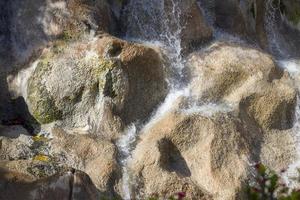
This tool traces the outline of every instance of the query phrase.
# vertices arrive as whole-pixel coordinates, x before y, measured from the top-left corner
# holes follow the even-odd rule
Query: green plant
[[[282,177],[272,170],[269,169],[262,164],[261,165],[260,163],[255,165],[256,172],[256,176],[252,182],[248,184],[247,190],[247,194],[249,199],[252,200],[300,200],[300,190],[292,188],[287,187],[282,181]]]

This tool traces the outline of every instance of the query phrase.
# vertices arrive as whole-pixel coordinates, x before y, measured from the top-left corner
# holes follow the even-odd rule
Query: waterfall
[[[19,96],[23,96],[26,101],[27,99],[27,84],[30,77],[33,73],[37,66],[39,62],[39,60],[34,61],[29,68],[21,70],[16,76],[9,76],[7,82],[8,80],[9,89],[13,96],[15,98]]]
[[[170,91],[165,100],[153,114],[145,124],[140,124],[136,122],[132,124],[126,129],[123,137],[121,137],[117,143],[121,155],[120,158],[120,162],[122,166],[123,176],[122,190],[124,199],[128,200],[132,198],[131,193],[133,184],[132,181],[132,177],[130,177],[130,171],[127,166],[132,154],[136,140],[140,132],[150,127],[173,108],[174,103],[180,96],[188,96],[189,92],[185,85],[183,69],[184,69],[184,61],[181,53],[182,49],[181,44],[181,33],[182,27],[180,23],[181,10],[178,5],[178,1],[172,0],[170,13],[166,13],[165,2],[164,0],[131,0],[125,9],[125,13],[127,14],[127,31],[125,36],[127,40],[140,41],[144,43],[150,43],[159,45],[169,61],[169,65],[166,69],[169,73],[166,81],[168,82]]]
[[[269,49],[271,53],[277,60],[278,65],[283,69],[289,73],[293,80],[298,92],[300,91],[300,84],[299,80],[300,70],[300,60],[292,59],[290,55],[285,51],[285,47],[281,46],[286,42],[282,37],[278,28],[279,20],[283,20],[279,13],[279,8],[274,5],[271,0],[266,1],[266,5],[265,24],[267,35]],[[287,170],[283,175],[284,181],[289,187],[293,187],[297,185],[297,181],[293,178],[298,177],[298,169],[300,166],[300,100],[298,95],[297,100],[294,125],[292,129],[294,139],[296,148],[296,160],[288,166]]]

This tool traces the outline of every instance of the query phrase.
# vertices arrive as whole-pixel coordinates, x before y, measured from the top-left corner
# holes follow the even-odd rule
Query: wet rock
[[[113,109],[113,113],[121,118],[126,124],[134,121],[138,119],[145,119],[164,98],[167,92],[167,85],[164,78],[163,62],[158,52],[148,47],[130,43],[111,37],[104,36],[95,41],[72,44],[67,47],[65,46],[55,47],[43,56],[40,61],[30,79],[28,85],[28,101],[30,110],[35,118],[42,124],[52,122],[58,120],[64,120],[72,126],[84,127],[88,125],[93,118],[89,116],[99,116],[106,101],[112,102]],[[97,126],[99,121],[92,122]],[[117,119],[114,121],[119,124]]]
[[[286,16],[289,22],[290,21],[294,26],[298,26],[300,22],[300,2],[295,0],[285,0],[281,1],[274,1],[274,3],[273,4],[279,8],[282,14]]]
[[[33,52],[42,48],[48,42],[54,39],[61,38],[66,40],[73,39],[78,39],[82,35],[90,32],[90,30],[99,31],[97,30],[110,31],[114,24],[111,14],[110,8],[106,0],[88,1],[73,1],[75,0],[67,1],[63,0],[55,1],[47,1],[37,2],[29,0],[24,1],[13,1],[9,4],[11,12],[10,13],[10,25],[11,45],[16,59],[20,61],[27,60]]]
[[[179,36],[181,42],[181,46],[184,52],[190,51],[202,44],[208,41],[212,38],[212,29],[208,25],[202,13],[202,11],[198,5],[196,0],[179,1],[175,3],[173,1],[169,0],[165,2],[165,12],[167,13],[167,17],[170,24],[169,24],[171,31],[176,32],[178,28],[181,28]],[[180,27],[174,21],[175,17],[179,18],[179,23]],[[176,10],[180,10],[178,16],[175,14],[174,7]]]
[[[166,44],[170,45],[171,48],[177,48],[171,51],[180,51],[176,53],[187,53],[200,46],[200,44],[207,42],[212,38],[212,30],[206,22],[203,16],[202,11],[198,5],[196,0],[181,0],[177,1],[167,0],[165,1],[159,0],[149,2],[135,1],[130,1],[128,5],[128,10],[124,12],[123,23],[126,28],[126,35],[130,37],[143,39],[153,41],[161,41]],[[141,26],[141,24],[147,24],[147,26]],[[137,17],[139,20],[136,22]],[[174,35],[177,39],[173,38]]]
[[[11,125],[7,126],[3,125],[0,125],[0,136],[4,136],[12,138],[15,138],[21,135],[27,135],[28,137],[29,133],[28,132],[23,126],[19,125]]]
[[[240,35],[245,35],[247,30],[246,29],[246,25],[244,17],[242,11],[240,7],[240,2],[237,0],[215,0],[215,24],[220,28],[229,32]]]

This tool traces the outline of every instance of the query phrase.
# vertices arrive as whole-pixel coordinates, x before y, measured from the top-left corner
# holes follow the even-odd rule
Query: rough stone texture
[[[175,3],[171,0],[167,0],[165,3],[165,12],[167,13],[167,17],[170,23],[168,24],[172,32],[178,31],[178,26],[175,21],[174,18],[174,7],[178,9],[179,15],[179,22],[181,30],[180,34],[181,46],[184,52],[190,51],[198,47],[202,43],[209,41],[212,37],[212,29],[208,25],[205,20],[201,10],[198,5],[196,0],[181,0]]]
[[[200,94],[203,98],[211,101],[217,101],[223,98],[233,101],[239,101],[244,92],[251,93],[251,91],[259,90],[259,82],[269,82],[276,78],[280,77],[282,73],[275,65],[270,55],[264,53],[258,50],[250,48],[233,45],[229,45],[222,43],[214,43],[205,52],[198,52],[191,55],[189,62],[193,70],[192,75],[195,85],[196,94]]]
[[[31,0],[26,0],[24,1],[12,1],[10,5],[13,12],[10,19],[10,33],[14,55],[17,60],[25,60],[36,50],[40,48],[50,40],[55,39],[59,37],[67,39],[76,39],[85,32],[89,32],[91,30],[100,30],[109,31],[109,30],[113,24],[111,13],[109,6],[105,0],[89,1],[77,1],[73,0],[69,1],[62,0],[56,1],[53,0],[36,2]]]
[[[31,77],[28,84],[28,91],[29,107],[34,117],[41,123],[48,123],[57,120],[62,120],[67,119],[74,126],[84,127],[89,123],[87,120],[87,113],[98,116],[105,103],[108,99],[112,102],[113,112],[121,117],[126,124],[138,119],[145,119],[165,96],[167,92],[167,86],[164,77],[163,62],[158,52],[148,47],[130,43],[111,37],[104,36],[95,41],[71,44],[67,47],[62,44],[55,46],[47,53],[45,53]],[[98,121],[94,121],[95,125],[98,126]],[[118,119],[113,120],[118,124]],[[64,75],[69,73],[69,77]]]
[[[263,133],[259,126],[236,112],[223,113],[220,111],[208,116],[202,113],[196,113],[188,114],[177,111],[165,115],[162,119],[146,129],[142,131],[141,139],[134,152],[133,157],[129,165],[132,172],[137,181],[135,189],[146,196],[150,196],[157,193],[160,196],[164,197],[176,193],[176,191],[187,191],[188,199],[244,199],[243,187],[244,182],[249,175],[249,163],[254,163],[260,160],[274,169],[279,170],[286,167],[289,162],[294,158],[294,153],[295,147],[291,142],[293,139],[290,131],[282,131]],[[280,142],[281,139],[286,142]]]
[[[244,17],[238,0],[215,0],[215,15],[216,19],[215,24],[220,28],[232,33],[241,35],[245,35],[247,30],[246,31],[246,26]]]
[[[49,139],[42,136],[26,136],[22,135],[16,138],[12,139],[4,137],[0,137],[0,168],[25,174],[32,180],[38,180],[42,178],[47,178],[60,172],[66,168],[70,167],[84,171],[88,175],[90,176],[93,183],[106,197],[116,197],[117,195],[114,190],[114,186],[121,177],[120,168],[117,162],[117,150],[114,144],[102,138],[97,138],[90,135],[81,135],[68,133],[59,128],[55,128],[51,131],[53,136]]]
[[[45,179],[33,181],[24,174],[13,171],[9,171],[1,169],[1,173],[0,178],[1,182],[0,189],[0,199],[28,200],[37,199],[53,200],[55,199],[68,200],[72,199],[73,200],[85,199],[90,200],[95,200],[101,197],[95,186],[94,186],[89,178],[85,173],[72,169],[63,171],[58,174]]]
[[[180,0],[176,1],[168,0],[163,1],[161,0],[155,0],[150,2],[136,1],[129,2],[129,11],[125,12],[124,11],[123,22],[126,29],[126,35],[130,37],[153,41],[161,41],[171,47],[169,48],[176,48],[183,53],[187,53],[200,46],[200,44],[209,41],[212,37],[212,30],[206,22],[203,16],[202,11],[199,7],[196,0]],[[178,41],[174,41],[173,35],[180,40]]]
[[[108,196],[115,195],[114,186],[120,177],[120,169],[117,162],[117,150],[114,144],[108,141],[98,138],[93,138],[87,135],[72,135],[67,133],[60,129],[53,129],[53,139],[50,143],[51,148],[50,153],[56,160],[56,162],[81,170],[88,174],[93,182],[101,192],[105,192]]]
[[[294,119],[296,100],[296,93],[295,89],[292,85],[291,80],[286,73],[282,78],[282,72],[274,63],[270,56],[255,49],[221,44],[214,44],[205,52],[195,54],[191,56],[190,63],[194,68],[193,76],[195,77],[192,82],[192,93],[203,101],[207,102],[216,101],[214,102],[223,101],[235,105],[240,104],[241,107],[246,106],[250,116],[259,124],[266,129],[287,129],[292,127]]]
[[[208,199],[211,194],[216,199],[232,199],[241,186],[241,181],[245,178],[247,165],[246,158],[255,147],[253,145],[255,140],[250,130],[244,129],[242,124],[232,116],[228,115],[217,114],[211,118],[206,117],[199,114],[185,115],[178,113],[171,113],[158,122],[149,129],[142,133],[141,140],[136,149],[130,166],[134,173],[141,182],[139,189],[149,196],[154,191],[164,196],[182,188],[185,183],[188,187],[188,198],[195,199]],[[260,135],[255,135],[258,142]],[[154,177],[160,177],[158,180]]]
[[[4,137],[0,137],[0,159],[3,160],[12,160],[25,159],[33,156],[32,150],[30,148],[32,141],[31,141],[29,136],[21,135],[19,137],[15,139]]]
[[[295,114],[295,109],[297,101],[297,95],[295,89],[286,84],[282,83],[283,82],[276,81],[268,87],[261,93],[257,93],[249,96],[242,100],[240,104],[241,107],[245,107],[250,116],[256,120],[258,124],[266,129],[276,129],[283,130],[288,129],[293,127],[294,118]]]

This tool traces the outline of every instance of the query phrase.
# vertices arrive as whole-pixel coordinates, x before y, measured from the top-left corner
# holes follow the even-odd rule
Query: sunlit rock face
[[[47,0],[43,1],[21,0],[0,1],[0,181],[0,199],[92,199],[146,199],[152,197],[166,199],[172,196],[184,196],[188,199],[217,200],[248,199],[244,188],[253,177],[254,164],[260,162],[275,171],[297,169],[299,164],[299,110],[298,95],[300,86],[299,43],[299,2],[295,0],[267,1],[245,0],[101,0]]]
[[[81,127],[88,125],[88,112],[95,112],[99,117],[102,107],[102,103],[108,99],[112,102],[113,112],[120,117],[126,124],[134,121],[138,119],[144,120],[164,98],[167,91],[167,86],[164,77],[163,61],[158,52],[151,48],[137,44],[132,44],[112,37],[104,36],[95,41],[85,42],[80,42],[72,44],[59,43],[43,55],[28,83],[28,99],[29,107],[34,117],[42,124],[60,120],[70,119],[73,124],[81,125]]]

